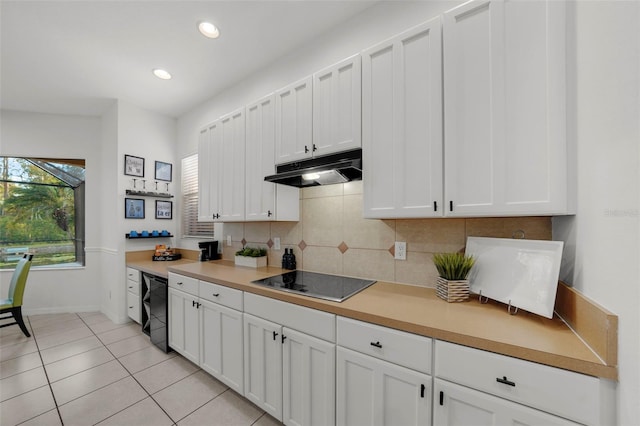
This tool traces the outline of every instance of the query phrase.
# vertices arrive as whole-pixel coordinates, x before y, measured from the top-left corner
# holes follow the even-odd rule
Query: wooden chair
[[[27,279],[32,262],[33,254],[26,254],[19,261],[14,271],[11,281],[7,299],[0,299],[0,314],[8,314],[10,315],[0,317],[0,320],[14,318],[15,322],[0,325],[0,328],[18,324],[23,332],[27,337],[32,337],[24,323],[21,311],[24,291]]]

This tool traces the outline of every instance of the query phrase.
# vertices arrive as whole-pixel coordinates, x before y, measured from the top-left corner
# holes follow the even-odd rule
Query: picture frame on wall
[[[155,219],[172,219],[172,202],[170,201],[156,200],[155,205],[156,209]]]
[[[159,161],[155,161],[155,179],[168,182],[172,182],[172,165],[173,164]]]
[[[145,163],[145,159],[143,158],[125,154],[124,169],[124,174],[130,176],[144,177]]]
[[[125,198],[125,219],[145,219],[145,200],[143,199]]]

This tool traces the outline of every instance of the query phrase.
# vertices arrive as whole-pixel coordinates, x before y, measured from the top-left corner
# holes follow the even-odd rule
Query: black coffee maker
[[[201,252],[200,253],[199,260],[202,261],[214,260],[218,259],[218,241],[206,241],[202,242],[199,242],[198,245]]]

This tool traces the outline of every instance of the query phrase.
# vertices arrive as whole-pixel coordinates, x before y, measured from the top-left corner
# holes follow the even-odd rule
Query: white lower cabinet
[[[432,382],[431,371],[432,349],[432,339],[417,335],[338,316],[337,325],[337,373],[336,424],[340,426],[363,425],[431,425],[431,402]]]
[[[242,313],[233,309],[206,300],[200,299],[201,304],[199,309],[200,319],[200,367],[226,384],[235,391],[242,394],[244,389],[242,352],[243,352],[243,326]]]
[[[127,273],[127,312],[129,317],[137,323],[141,323],[141,307],[140,296],[141,290],[140,278],[141,272],[135,269],[127,267],[126,271]]]
[[[199,304],[198,297],[180,290],[169,288],[168,293],[169,325],[169,346],[176,351],[192,362],[198,365],[200,364],[200,333]]]
[[[272,416],[287,425],[335,425],[335,315],[251,294],[245,293],[244,334],[245,397]]]
[[[340,426],[364,425],[429,425],[431,421],[431,376],[343,348],[337,347],[337,391],[336,424]]]
[[[282,377],[282,360],[283,356],[281,339],[282,326],[246,313],[243,315],[244,321],[244,343],[245,397],[276,419],[282,420],[283,381]]]
[[[484,425],[512,424],[565,425],[575,424],[598,425],[615,423],[615,415],[612,411],[615,390],[612,382],[594,377],[494,353],[438,340],[435,344],[434,374],[435,378],[434,399],[434,425],[467,425],[471,419],[473,424]]]
[[[509,425],[559,425],[579,425],[577,423],[497,397],[436,378],[434,382],[434,425],[474,425],[478,426]]]
[[[244,389],[244,368],[242,356],[243,350],[243,331],[242,308],[243,292],[215,284],[180,275],[169,273],[168,305],[169,311],[169,346],[241,395]]]
[[[330,425],[335,424],[335,344],[283,327],[283,422],[287,425]]]

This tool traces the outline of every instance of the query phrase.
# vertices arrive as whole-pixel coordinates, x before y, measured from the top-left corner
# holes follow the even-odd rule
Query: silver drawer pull
[[[514,387],[516,386],[515,382],[511,381],[508,380],[506,376],[503,376],[503,378],[496,378],[496,381],[503,384]]]
[[[378,348],[382,348],[382,346],[379,341],[375,342],[370,342],[370,345]]]

